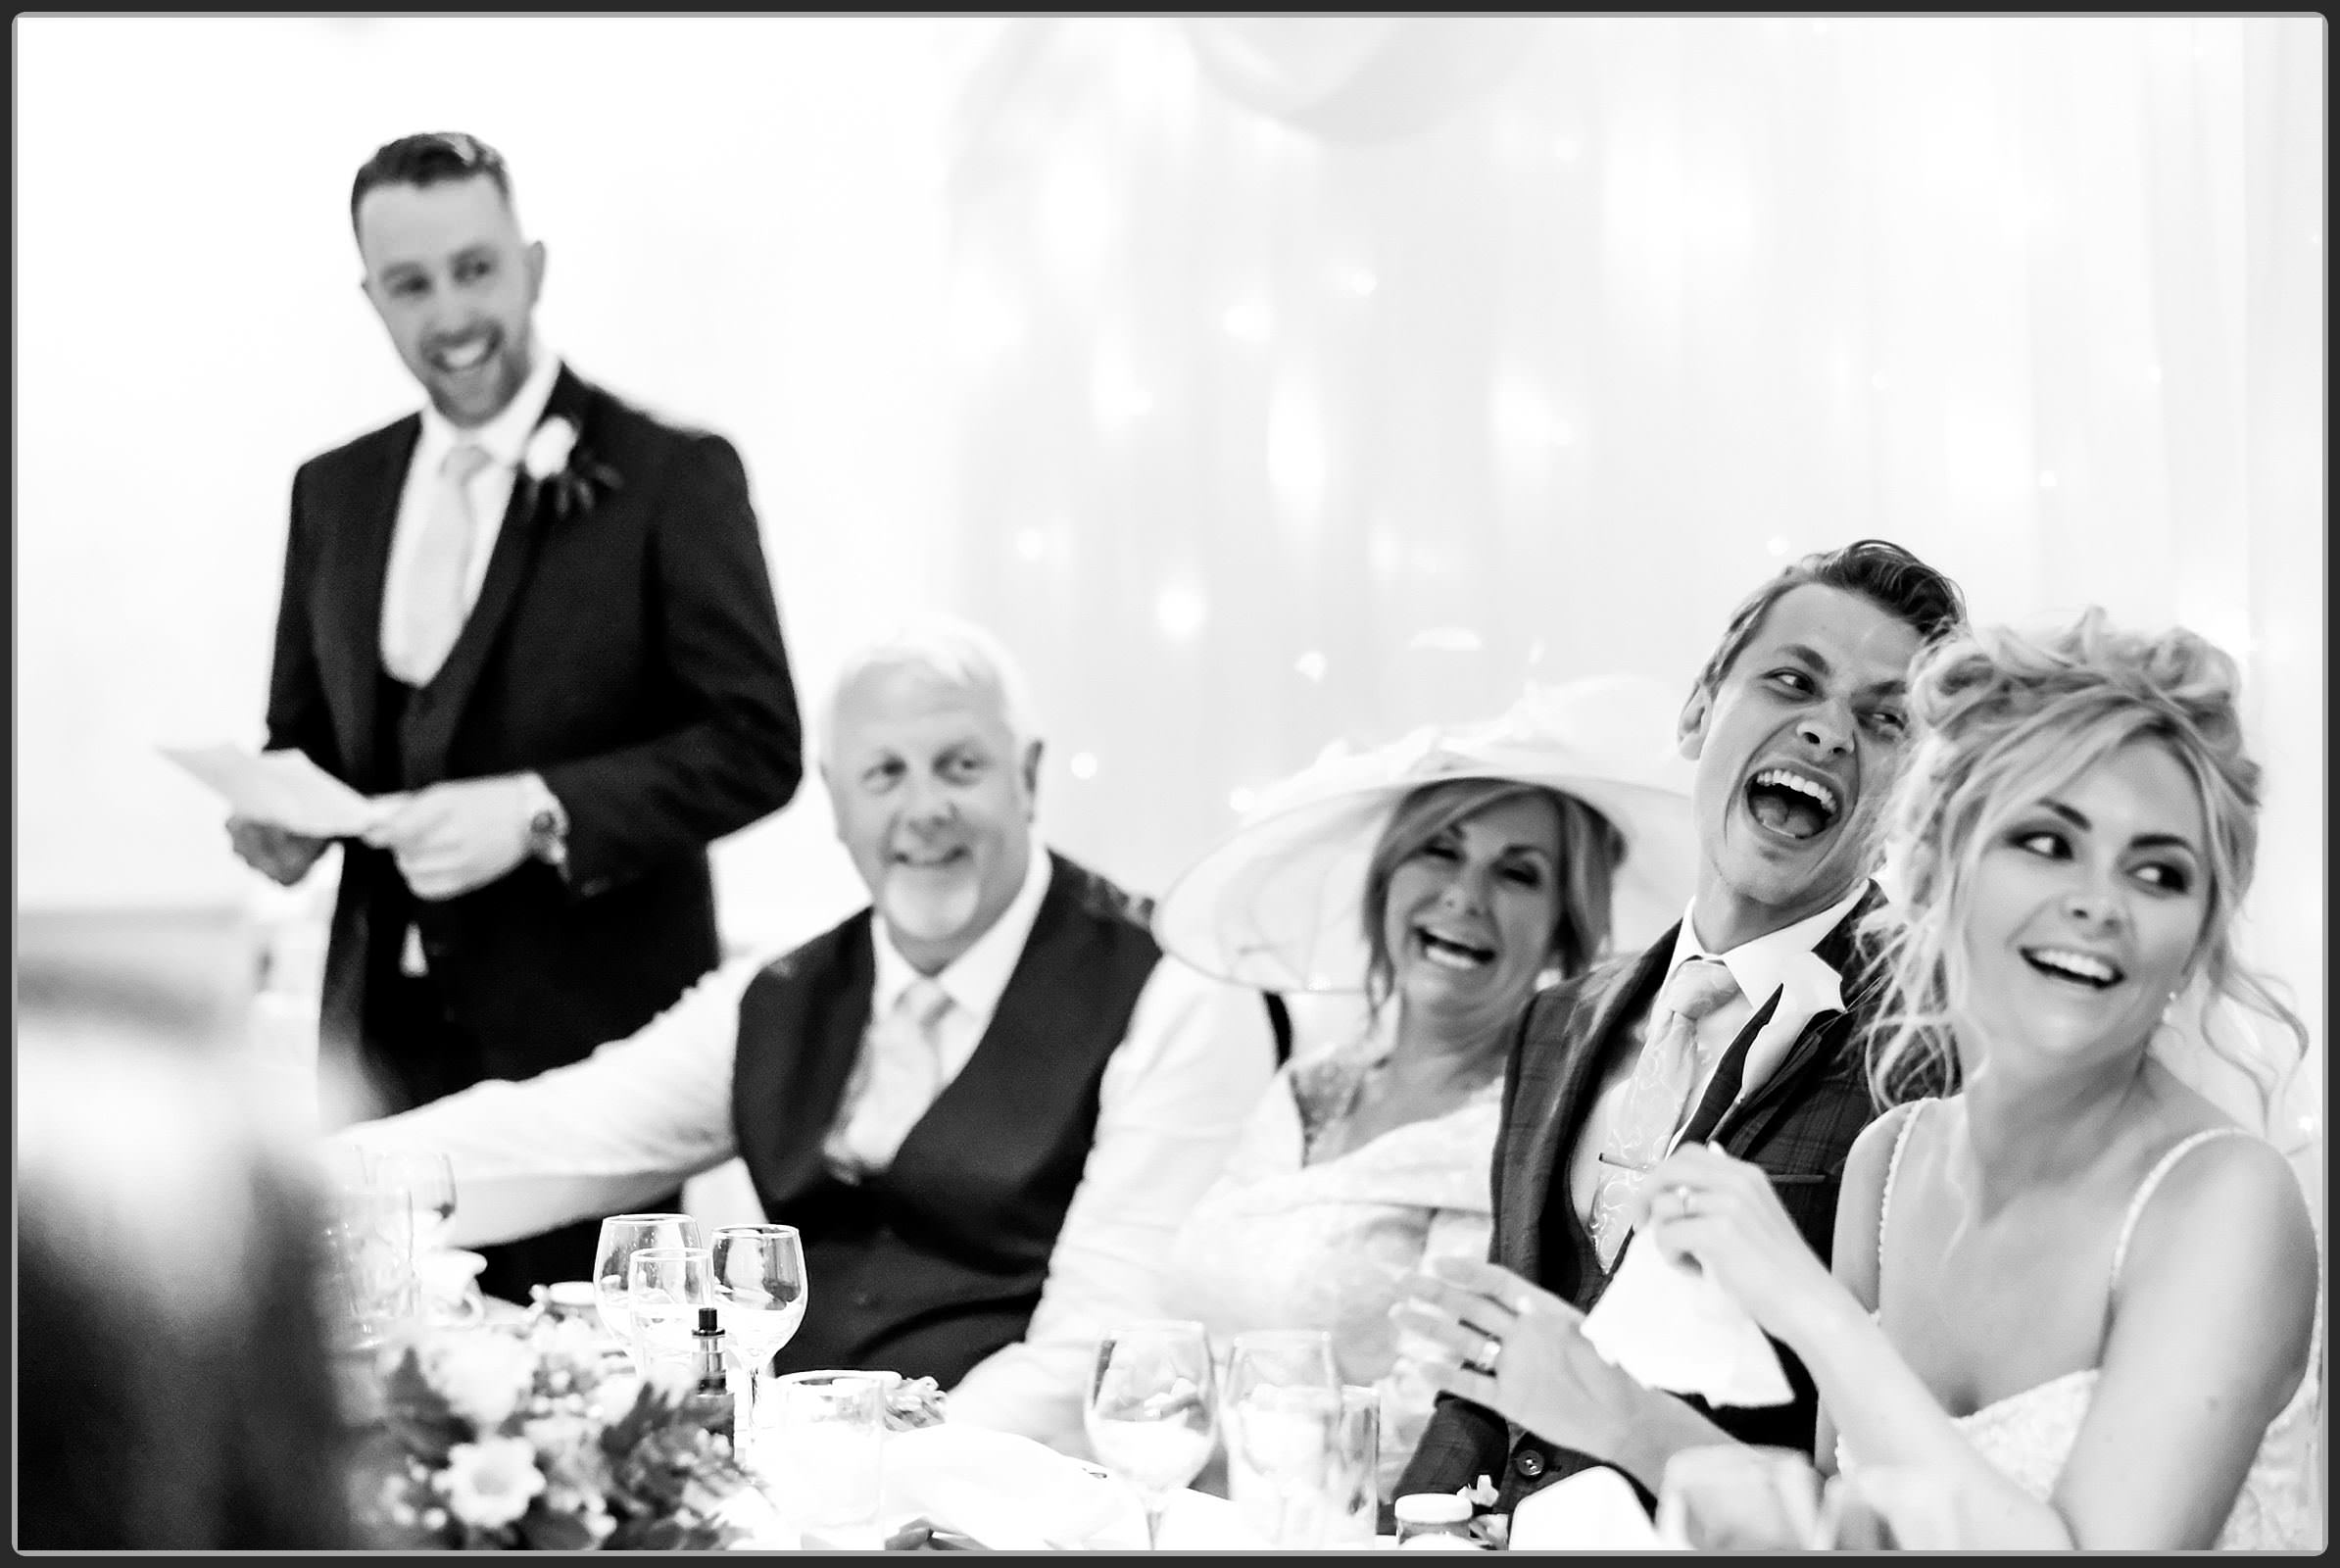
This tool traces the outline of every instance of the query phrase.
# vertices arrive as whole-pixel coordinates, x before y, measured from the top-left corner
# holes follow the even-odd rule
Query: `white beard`
[[[878,897],[879,906],[890,926],[916,941],[941,942],[962,931],[975,915],[981,890],[973,876],[955,877],[939,886],[935,878],[897,869],[889,872]]]

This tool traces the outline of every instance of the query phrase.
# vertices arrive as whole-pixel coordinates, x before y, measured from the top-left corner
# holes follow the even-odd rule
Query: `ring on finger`
[[[1491,1376],[1495,1374],[1497,1361],[1503,1348],[1503,1341],[1490,1334],[1483,1336],[1485,1342],[1482,1349],[1475,1361],[1486,1375]]]
[[[1693,1216],[1696,1211],[1694,1191],[1686,1186],[1675,1188],[1675,1193],[1679,1217],[1687,1218]]]

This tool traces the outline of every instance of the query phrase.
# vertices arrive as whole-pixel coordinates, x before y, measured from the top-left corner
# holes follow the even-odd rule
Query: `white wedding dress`
[[[1485,1258],[1491,1229],[1489,1167],[1500,1107],[1499,1077],[1451,1112],[1392,1129],[1344,1153],[1309,1164],[1304,1157],[1311,1133],[1345,1111],[1366,1067],[1388,1049],[1386,1042],[1366,1041],[1291,1063],[1276,1076],[1217,1181],[1191,1209],[1173,1246],[1168,1272],[1173,1315],[1201,1320],[1221,1348],[1235,1333],[1271,1328],[1317,1328],[1330,1332],[1342,1382],[1381,1390],[1380,1489],[1387,1498],[1427,1423],[1437,1390],[1398,1354],[1397,1330],[1388,1314],[1405,1278],[1430,1254]]]
[[[2314,1447],[2321,1324],[2320,1298],[2306,1376],[2267,1429],[2228,1517],[2214,1544],[2217,1549],[2298,1550],[2314,1548]],[[2084,1367],[1995,1401],[1954,1421],[1961,1433],[1999,1470],[2044,1502],[2052,1495],[2089,1409],[2099,1370]],[[2218,1136],[2252,1136],[2241,1128],[2217,1128],[2193,1134],[2169,1151],[2138,1185],[2116,1243],[2111,1276],[2117,1285],[2133,1229],[2158,1184],[2186,1153]],[[1879,1216],[1879,1278],[1881,1284],[1884,1231],[1901,1155],[1919,1111],[1906,1118],[1890,1157]],[[1840,1473],[1857,1468],[1856,1457],[1840,1437],[1835,1453]]]

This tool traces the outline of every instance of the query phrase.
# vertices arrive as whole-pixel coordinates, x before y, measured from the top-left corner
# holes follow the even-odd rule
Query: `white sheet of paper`
[[[1785,1404],[1793,1397],[1775,1349],[1756,1322],[1711,1277],[1669,1261],[1656,1246],[1638,1237],[1630,1246],[1617,1275],[1582,1325],[1584,1338],[1604,1357],[1648,1387],[1704,1397],[1710,1404],[1752,1407]]]
[[[325,772],[296,749],[255,754],[226,743],[200,747],[162,747],[162,753],[223,797],[237,814],[319,839],[359,836],[394,807],[393,799],[370,800]]]

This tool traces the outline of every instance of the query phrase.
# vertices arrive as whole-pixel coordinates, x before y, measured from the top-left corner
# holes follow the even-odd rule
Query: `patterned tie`
[[[468,611],[467,579],[475,527],[466,485],[491,460],[483,448],[466,442],[450,449],[443,460],[409,565],[400,636],[394,653],[384,658],[393,674],[414,686],[426,685],[436,674],[459,636]]]
[[[1696,1042],[1697,1022],[1739,992],[1729,967],[1714,959],[1690,958],[1669,980],[1652,1014],[1648,1036],[1619,1102],[1599,1163],[1589,1223],[1602,1268],[1611,1267],[1630,1228],[1625,1213],[1646,1171],[1665,1156],[1706,1064]]]
[[[850,1158],[867,1172],[886,1168],[911,1129],[931,1105],[944,1085],[938,1026],[953,1005],[950,995],[931,977],[917,976],[904,988],[870,1054],[867,1073],[855,1096],[842,1142]]]

